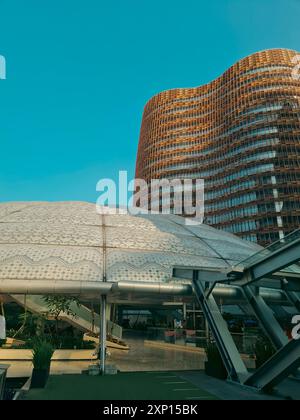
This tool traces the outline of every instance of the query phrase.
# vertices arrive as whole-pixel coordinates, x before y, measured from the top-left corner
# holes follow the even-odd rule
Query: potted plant
[[[175,331],[173,330],[168,330],[164,332],[165,340],[166,343],[175,344]]]
[[[34,343],[32,352],[33,356],[33,360],[32,361],[34,369],[33,370],[31,384],[31,388],[44,388],[47,382],[49,376],[50,370],[51,361],[54,351],[52,345],[48,342],[44,340],[39,340]]]
[[[260,336],[257,340],[254,346],[254,350],[256,365],[256,369],[258,369],[262,366],[275,354],[275,350],[270,342],[266,337]]]
[[[219,379],[223,380],[227,380],[228,374],[218,349],[215,343],[208,343],[205,349],[206,354],[208,359],[205,363],[205,371],[206,375]]]

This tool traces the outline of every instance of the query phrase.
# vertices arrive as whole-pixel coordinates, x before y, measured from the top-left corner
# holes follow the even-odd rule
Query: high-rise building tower
[[[168,90],[157,95],[148,102],[145,108],[141,130],[136,167],[136,177],[144,179],[148,182],[152,179],[168,179],[201,178],[205,179],[205,222],[245,238],[265,245],[283,237],[300,226],[300,79],[295,72],[298,52],[282,49],[275,49],[256,53],[238,62],[216,80],[199,88]]]

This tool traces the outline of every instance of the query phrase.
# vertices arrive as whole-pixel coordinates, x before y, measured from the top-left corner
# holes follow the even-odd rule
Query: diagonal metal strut
[[[272,389],[300,367],[300,340],[292,340],[285,346],[280,350],[267,362],[259,369],[246,381],[245,385],[254,387],[262,391],[267,391]]]
[[[201,278],[206,276],[205,272],[201,274],[201,271],[195,270],[193,273],[193,282],[195,293],[212,332],[224,364],[227,370],[229,377],[232,381],[243,383],[250,376],[233,340],[226,323],[212,294],[207,295],[206,282],[207,278]]]

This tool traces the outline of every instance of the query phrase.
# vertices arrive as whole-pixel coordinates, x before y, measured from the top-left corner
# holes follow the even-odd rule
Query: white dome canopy
[[[167,282],[171,280],[174,266],[187,267],[198,267],[212,269],[225,269],[247,258],[261,249],[258,245],[244,241],[230,234],[205,225],[187,226],[184,218],[171,215],[148,215],[136,216],[116,214],[107,214],[107,208],[103,208],[103,214],[98,213],[94,204],[79,202],[48,203],[44,202],[10,203],[0,204],[0,281],[6,283],[11,280],[46,281],[115,282],[127,281],[140,282]]]

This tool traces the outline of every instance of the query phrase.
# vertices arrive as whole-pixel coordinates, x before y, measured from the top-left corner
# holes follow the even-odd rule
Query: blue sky
[[[282,47],[300,50],[299,24],[300,0],[84,0],[0,0],[0,55],[5,55],[7,62],[7,81],[0,80],[0,201],[22,200],[84,200],[93,201],[97,200],[96,183],[101,178],[116,178],[119,170],[127,170],[133,178],[138,140],[143,108],[148,99],[158,92],[169,88],[198,86],[217,77],[237,60],[259,50]]]

